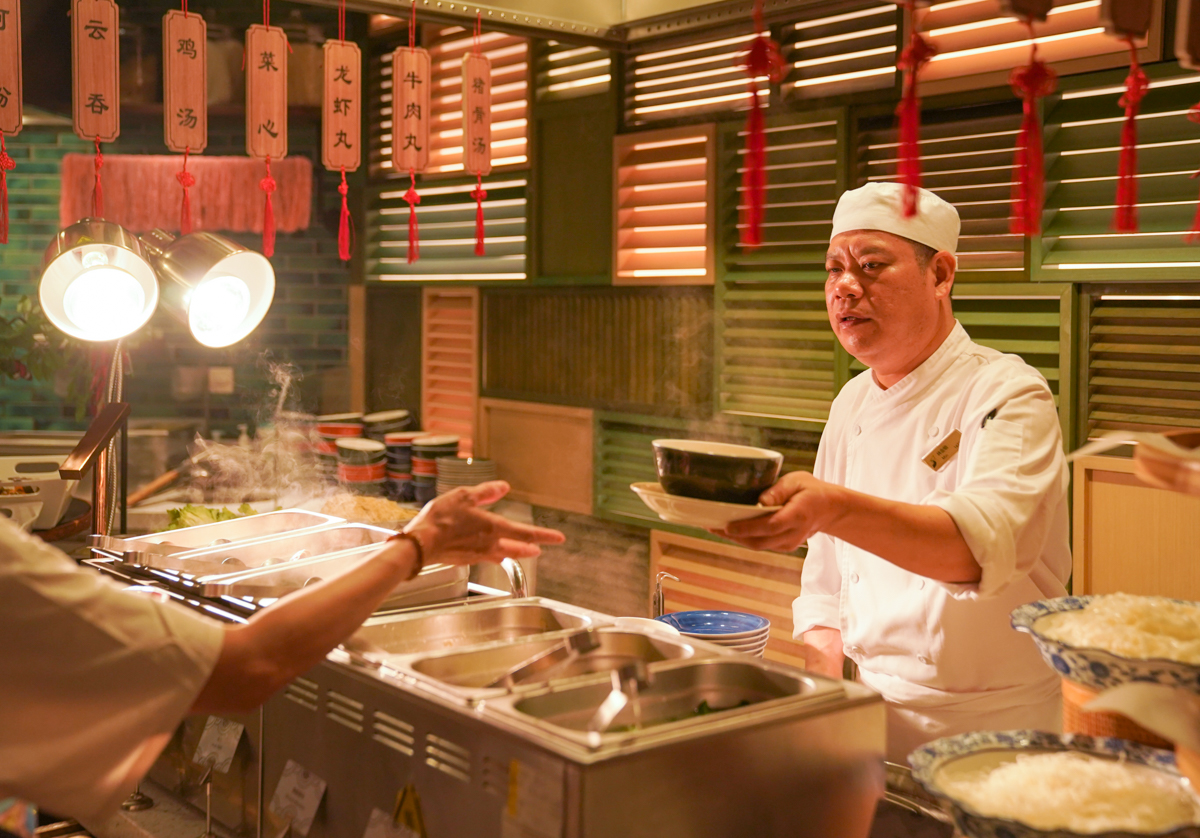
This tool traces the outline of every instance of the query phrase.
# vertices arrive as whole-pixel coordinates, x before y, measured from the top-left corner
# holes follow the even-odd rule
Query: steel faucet
[[[652,617],[656,618],[663,615],[665,610],[665,603],[662,583],[664,578],[670,579],[674,581],[681,581],[676,577],[667,571],[660,571],[656,577],[655,588],[652,606]]]
[[[507,575],[512,593],[515,598],[523,598],[528,596],[528,589],[527,578],[522,567],[518,561],[507,557],[500,562],[501,567]]]

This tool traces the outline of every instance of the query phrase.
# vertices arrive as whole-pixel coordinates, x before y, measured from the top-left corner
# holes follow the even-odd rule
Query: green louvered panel
[[[1155,298],[1095,297],[1090,311],[1087,404],[1087,434],[1091,436],[1110,429],[1159,430],[1171,427],[1200,428],[1200,298],[1194,296],[1198,289],[1193,286],[1182,294]]]
[[[1014,294],[1009,286],[963,285],[956,288],[953,300],[954,314],[975,342],[1002,352],[1019,355],[1045,377],[1055,398],[1065,436],[1072,426],[1071,349],[1072,292],[1070,286],[1051,285],[1030,287]],[[1008,290],[1009,295],[996,294]]]
[[[1012,165],[1021,119],[1019,102],[980,105],[923,112],[921,133],[922,185],[956,206],[963,222],[958,246],[959,282],[1027,282],[1024,238],[1009,233]],[[860,122],[857,146],[858,182],[896,180],[898,145],[895,118],[890,112],[884,116],[865,118]]]
[[[1045,107],[1045,134],[1047,157],[1045,230],[1033,249],[1035,279],[1071,282],[1195,279],[1200,262],[1200,249],[1184,241],[1195,215],[1198,185],[1192,177],[1200,157],[1200,127],[1188,121],[1187,112],[1200,96],[1200,74],[1182,71],[1172,63],[1147,67],[1152,86],[1142,102],[1138,124],[1139,232],[1131,235],[1112,232],[1123,109],[1119,106],[1124,72],[1110,72],[1064,81],[1064,92]]]
[[[386,281],[461,281],[472,282],[525,280],[526,276],[526,252],[527,178],[519,174],[493,175],[482,180],[487,196],[483,203],[485,231],[485,256],[475,256],[476,203],[471,193],[475,188],[475,180],[437,181],[418,185],[420,200],[418,207],[419,259],[412,263],[407,262],[409,205],[403,198],[408,185],[400,180],[374,188],[368,215],[367,270],[368,279]]]
[[[767,181],[761,246],[744,249],[738,242],[746,201],[742,181],[745,170],[745,130],[739,125],[722,125],[718,150],[720,171],[718,176],[721,247],[725,268],[729,271],[757,271],[773,277],[824,281],[824,258],[829,239],[833,209],[844,186],[844,111],[839,109],[808,112],[803,117],[769,121],[765,132]]]
[[[658,481],[651,442],[659,438],[696,438],[748,444],[758,444],[757,429],[734,426],[714,426],[706,422],[612,413],[596,413],[594,480],[594,513],[596,517],[639,525],[670,529],[629,489],[631,482]]]
[[[837,370],[839,357],[844,358],[829,325],[822,286],[809,282],[764,281],[748,274],[728,274],[718,283],[717,328],[717,401],[720,412],[746,417],[750,421],[798,420],[823,423],[840,382]]]
[[[537,101],[559,100],[606,92],[611,84],[612,72],[612,59],[609,51],[593,46],[561,43],[553,40],[536,42],[534,50],[534,76]]]

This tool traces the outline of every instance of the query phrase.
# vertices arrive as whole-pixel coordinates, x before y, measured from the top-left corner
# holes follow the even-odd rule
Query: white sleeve
[[[832,538],[824,534],[816,534],[808,540],[808,552],[803,565],[801,579],[801,594],[793,601],[794,637],[799,639],[805,631],[818,626],[837,629],[841,627],[840,612],[841,574],[836,559],[835,546]]]
[[[96,823],[112,814],[157,757],[211,675],[224,640],[224,628],[218,623],[172,603],[160,603],[141,594],[129,592],[5,521],[0,521],[0,708],[0,797],[15,795],[57,813]]]
[[[822,533],[818,533],[809,538],[801,578],[801,594],[793,601],[794,637],[799,640],[804,632],[817,626],[841,629],[840,610],[841,574],[837,563],[835,543],[831,537]],[[827,446],[824,434],[818,449],[813,474],[820,479],[827,479]]]
[[[981,582],[969,585],[944,585],[955,598],[991,597],[1011,582],[1028,575],[1039,558],[1052,522],[1052,514],[1066,490],[1068,478],[1058,417],[1051,392],[1042,380],[1025,375],[1009,387],[1009,395],[997,394],[995,417],[973,429],[964,446],[968,460],[965,480],[951,492],[938,491],[925,501],[948,511],[982,570]]]

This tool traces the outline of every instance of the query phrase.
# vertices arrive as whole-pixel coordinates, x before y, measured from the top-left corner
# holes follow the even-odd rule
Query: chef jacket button
[[[920,663],[927,665],[931,664],[931,659],[925,655],[921,655],[917,657]]]
[[[860,435],[862,430],[860,425],[856,425],[854,429],[855,436],[856,435]]]
[[[848,647],[847,651],[853,655],[859,655],[863,652],[860,646],[854,645],[849,647]]]
[[[918,588],[923,590],[926,585],[926,579],[922,578],[918,580]]]
[[[851,572],[851,582],[857,584],[860,578],[858,572]]]
[[[939,428],[936,426],[932,426],[927,434],[931,437],[936,437],[939,432]]]

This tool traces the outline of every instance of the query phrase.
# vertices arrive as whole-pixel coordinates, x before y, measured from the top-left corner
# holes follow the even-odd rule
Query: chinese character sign
[[[287,70],[288,44],[286,35],[281,28],[253,24],[247,30],[245,56],[246,82],[246,134],[247,154],[253,157],[279,159],[287,155]]]
[[[393,54],[392,88],[393,92],[392,137],[392,159],[395,173],[402,174],[409,172],[423,172],[429,161],[429,127],[432,73],[430,55],[425,49],[398,47]]]
[[[463,164],[466,172],[478,175],[488,175],[491,170],[491,62],[485,55],[469,53],[463,57],[462,80],[463,126]]]
[[[330,39],[323,44],[324,72],[324,96],[322,122],[322,163],[327,169],[353,171],[358,169],[361,159],[360,141],[361,125],[361,54],[358,46],[351,42]]]
[[[22,128],[22,98],[20,5],[19,0],[0,0],[0,132],[9,137],[16,135]]]
[[[119,137],[120,125],[118,58],[118,41],[119,31],[118,8],[113,0],[72,0],[73,116],[75,133],[85,140],[111,142]]]
[[[206,23],[202,17],[193,12],[185,13],[179,10],[170,10],[163,19],[164,117],[164,137],[167,148],[174,152],[202,152],[207,144],[207,100]]]

